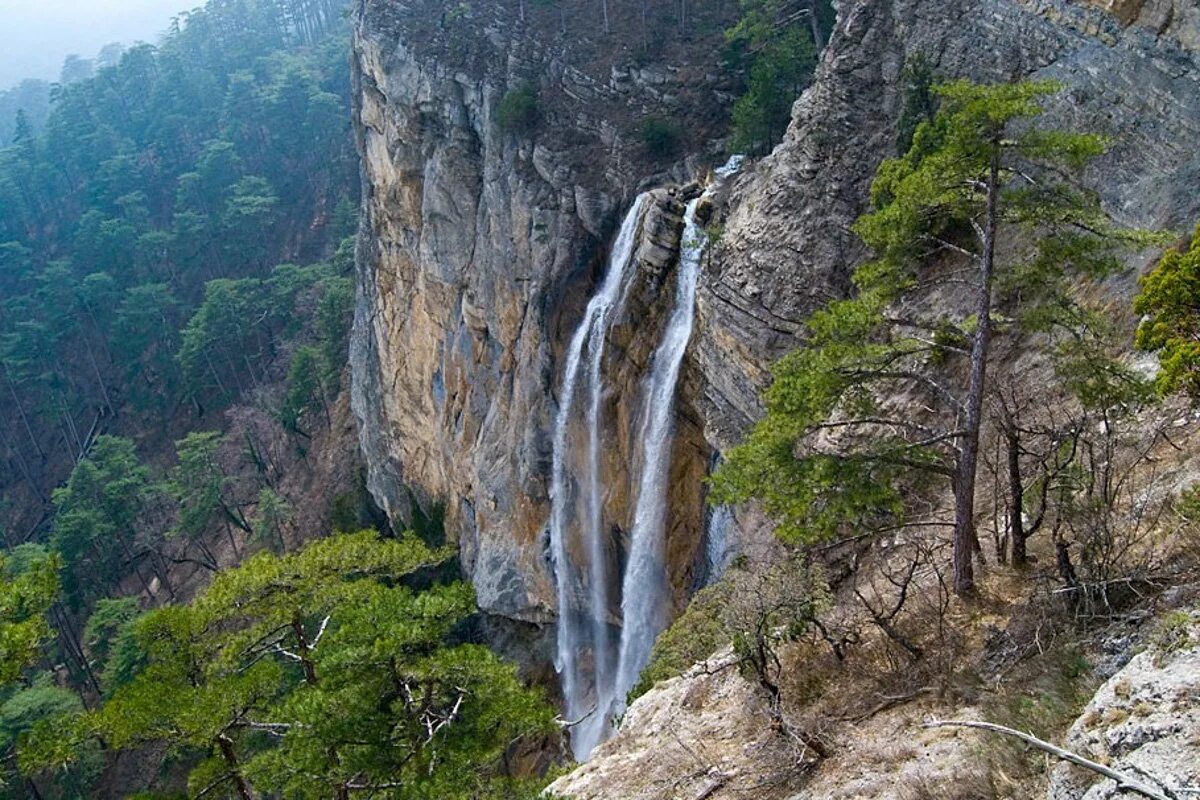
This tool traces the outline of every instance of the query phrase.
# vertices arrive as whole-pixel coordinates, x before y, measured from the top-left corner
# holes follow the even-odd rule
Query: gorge
[[[1055,800],[1178,799],[1200,790],[1200,14],[1198,0],[207,0],[152,43],[66,60],[63,83],[0,93],[0,800]]]
[[[1029,75],[1063,80],[1070,91],[1050,102],[1049,119],[1107,132],[1114,145],[1089,178],[1107,205],[1128,223],[1158,228],[1187,225],[1197,205],[1178,189],[1200,166],[1167,130],[1194,131],[1200,121],[1192,12],[1149,2],[1116,14],[1089,2],[858,0],[838,4],[838,25],[781,145],[717,193],[720,235],[697,272],[695,329],[680,355],[674,441],[643,437],[642,377],[652,372],[671,307],[668,287],[689,245],[678,191],[646,187],[684,186],[723,157],[720,127],[708,122],[729,106],[704,33],[686,43],[665,32],[663,61],[645,66],[626,50],[596,48],[589,32],[574,30],[576,60],[553,51],[563,32],[532,8],[523,22],[514,8],[474,6],[445,33],[427,27],[426,5],[363,0],[357,9],[354,59],[365,196],[353,362],[355,403],[372,493],[394,519],[407,519],[412,504],[443,503],[484,611],[507,626],[498,636],[525,659],[557,664],[577,756],[585,756],[604,737],[654,633],[681,610],[711,565],[770,542],[770,527],[753,508],[705,510],[703,478],[759,415],[770,364],[794,344],[810,311],[846,292],[850,268],[865,255],[848,227],[865,206],[873,167],[891,150],[905,95],[900,76],[907,60],[921,53],[943,74],[989,81]],[[656,597],[655,559],[633,558],[638,530],[655,530],[662,507],[640,508],[642,478],[666,485],[662,603],[637,601],[637,626],[617,606],[643,589]],[[688,143],[668,165],[637,141],[637,119],[658,114],[687,116]],[[520,86],[536,86],[542,103],[535,131],[505,130],[495,119],[502,98]],[[647,472],[653,460],[668,473]]]

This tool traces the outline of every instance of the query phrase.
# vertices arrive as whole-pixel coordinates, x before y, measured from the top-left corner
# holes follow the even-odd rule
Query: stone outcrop
[[[661,798],[734,797],[755,789],[755,795],[765,800],[787,796],[789,777],[763,791],[782,763],[790,765],[785,743],[771,728],[754,687],[740,676],[727,654],[691,670],[688,674],[662,683],[636,701],[626,712],[619,735],[599,747],[589,762],[556,782],[547,791],[551,797],[568,797],[574,800],[657,800]]]
[[[1175,612],[1159,625],[1159,640],[1135,657],[1101,687],[1067,735],[1064,747],[1146,783],[1144,775],[1165,783],[1170,790],[1200,787],[1200,613]],[[1067,764],[1054,769],[1047,800],[1103,800],[1123,796],[1113,781]]]
[[[977,756],[980,742],[976,734],[922,729],[921,722],[929,715],[977,715],[972,709],[939,709],[934,705],[917,704],[880,713],[860,723],[823,731],[833,756],[821,762],[780,732],[766,712],[763,694],[738,673],[727,652],[653,688],[631,705],[616,736],[598,748],[590,761],[550,785],[549,796],[586,800],[733,800],[751,795],[759,800],[915,800],[933,797],[962,800],[986,795],[974,793],[988,781]]]

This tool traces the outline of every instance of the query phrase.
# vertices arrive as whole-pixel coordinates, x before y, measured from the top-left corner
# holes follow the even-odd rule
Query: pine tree
[[[962,81],[937,87],[940,109],[933,120],[918,125],[909,152],[880,166],[871,192],[874,209],[859,220],[854,229],[877,256],[854,273],[855,296],[832,304],[811,318],[807,345],[781,361],[766,399],[768,414],[717,475],[715,500],[724,503],[759,497],[779,520],[784,537],[804,541],[922,521],[908,513],[908,503],[938,480],[953,490],[954,583],[957,593],[968,594],[974,589],[975,489],[993,338],[1043,330],[1072,315],[1068,277],[1099,277],[1117,269],[1119,248],[1149,241],[1143,233],[1117,230],[1101,210],[1097,196],[1066,184],[1059,175],[1082,166],[1105,150],[1101,137],[1029,125],[1042,113],[1041,102],[1059,87],[1045,82],[981,86]],[[998,261],[1002,247],[1020,253],[1011,263]]]
[[[1161,366],[1156,381],[1157,390],[1162,394],[1182,392],[1192,397],[1200,397],[1200,344],[1195,335],[1200,328],[1200,228],[1187,246],[1167,251],[1156,268],[1141,279],[1141,290],[1134,302],[1134,311],[1144,317],[1136,333],[1136,345],[1139,349],[1158,354]]]

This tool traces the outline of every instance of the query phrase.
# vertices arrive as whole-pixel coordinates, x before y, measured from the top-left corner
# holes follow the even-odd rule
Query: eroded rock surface
[[[548,794],[580,800],[662,800],[666,798],[715,798],[741,796],[752,790],[760,800],[786,797],[798,774],[779,767],[792,762],[785,756],[788,744],[770,726],[760,695],[740,676],[727,655],[697,667],[684,676],[664,682],[635,701],[624,716],[621,733],[598,748],[589,762],[550,786]]]
[[[363,158],[365,211],[359,252],[358,300],[353,346],[354,396],[372,493],[398,524],[410,518],[410,502],[445,505],[447,528],[458,538],[483,609],[527,622],[547,623],[554,608],[553,583],[545,561],[551,438],[563,352],[603,266],[608,236],[642,183],[680,184],[699,170],[699,161],[679,162],[669,175],[637,137],[646,115],[669,117],[681,132],[680,153],[707,154],[723,131],[730,86],[717,64],[723,19],[716,10],[698,10],[706,25],[684,45],[667,25],[656,43],[661,60],[646,64],[636,39],[604,38],[581,17],[570,19],[536,3],[522,25],[517,2],[444,3],[362,0],[357,7],[354,48],[358,137]],[[645,279],[638,289],[643,306],[617,350],[631,366],[612,388],[607,415],[624,426],[605,468],[627,473],[626,451],[640,377],[661,305],[653,302],[677,260],[679,212],[664,193],[648,224],[640,254]],[[698,538],[701,476],[708,457],[695,424],[679,438],[700,465],[680,462],[680,485],[691,486],[687,528],[674,569],[686,573]],[[531,87],[538,98],[535,118],[501,124],[499,110],[506,97]],[[627,492],[614,490],[607,503],[620,507]],[[634,22],[625,9],[613,24]]]
[[[1184,623],[1183,612],[1175,612],[1168,641],[1156,643],[1140,653],[1101,687],[1070,731],[1063,746],[1150,785],[1159,780],[1172,790],[1200,787],[1200,613],[1192,614],[1190,623]],[[1123,795],[1112,780],[1067,764],[1055,768],[1047,800],[1105,800]]]

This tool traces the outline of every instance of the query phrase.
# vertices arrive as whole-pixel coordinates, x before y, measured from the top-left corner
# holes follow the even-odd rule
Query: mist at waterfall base
[[[583,762],[612,732],[613,720],[624,711],[625,699],[648,662],[655,639],[666,626],[669,591],[665,561],[667,493],[674,429],[674,402],[683,360],[694,327],[696,294],[701,262],[709,238],[698,221],[698,209],[743,162],[737,155],[715,173],[715,183],[687,205],[673,307],[643,383],[642,416],[636,441],[641,453],[628,468],[640,465],[628,556],[621,582],[621,618],[619,639],[612,632],[610,587],[614,585],[607,555],[612,534],[603,519],[604,488],[601,481],[603,362],[610,327],[618,320],[636,274],[636,251],[641,223],[649,203],[649,194],[640,195],[627,213],[613,244],[604,280],[589,303],[568,347],[553,440],[550,535],[558,598],[558,628],[556,658],[575,758]],[[581,421],[586,432],[583,453],[573,452],[569,428]],[[587,564],[576,565],[571,558],[572,551],[583,555]],[[582,657],[591,653],[590,671]]]

